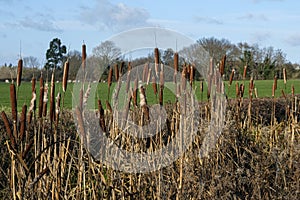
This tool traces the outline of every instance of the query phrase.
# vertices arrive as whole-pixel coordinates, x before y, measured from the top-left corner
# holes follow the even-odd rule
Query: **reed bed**
[[[230,76],[229,85],[236,85],[227,89],[236,93],[236,98],[228,100],[222,133],[207,157],[199,157],[213,115],[219,111],[214,109],[215,96],[210,89],[215,88],[218,93],[224,92],[224,85],[216,77],[226,76],[226,56],[215,66],[215,61],[211,60],[208,79],[207,101],[195,102],[191,97],[193,88],[200,87],[201,97],[204,93],[203,80],[199,86],[194,85],[195,63],[177,63],[179,54],[174,57],[174,66],[175,103],[163,103],[164,92],[166,88],[165,66],[160,63],[158,49],[154,48],[154,66],[145,65],[141,77],[135,76],[132,64],[124,62],[109,69],[107,86],[109,91],[113,81],[117,82],[116,89],[120,90],[122,81],[121,77],[127,64],[129,72],[125,75],[124,86],[127,95],[123,111],[116,114],[116,101],[111,103],[108,99],[97,99],[97,107],[95,111],[85,109],[91,90],[90,83],[82,83],[77,105],[74,109],[75,115],[60,104],[64,97],[59,93],[55,98],[55,76],[51,77],[49,91],[48,84],[40,75],[38,108],[27,109],[27,105],[23,105],[19,113],[17,109],[17,98],[15,84],[10,84],[11,113],[1,112],[0,127],[1,154],[0,179],[0,199],[7,199],[298,199],[300,194],[300,154],[299,97],[295,92],[295,86],[284,91],[284,96],[261,99],[255,95],[255,80],[250,78],[248,95],[244,95],[247,67],[244,68],[243,80],[235,80],[233,70]],[[98,140],[93,143],[90,127],[101,127],[100,133],[109,136],[112,142],[128,152],[142,152],[151,153],[169,144],[178,135],[185,138],[195,130],[193,140],[181,156],[169,165],[150,172],[142,173],[132,173],[116,170],[101,162],[89,152],[89,145],[97,145]],[[128,120],[139,126],[157,127],[162,128],[152,137],[138,138],[126,133],[124,129]],[[156,94],[158,107],[153,111],[147,101],[146,88]],[[97,148],[97,155],[105,157],[108,153],[105,145]],[[85,44],[81,48],[84,56],[83,63],[84,72],[89,72],[86,61]],[[166,115],[166,124],[160,127],[154,119]],[[199,121],[195,122],[193,118],[183,117],[191,112],[199,114]],[[64,79],[66,79],[69,67],[68,60],[64,67]],[[277,79],[274,79],[273,87],[269,92],[275,95]],[[35,78],[32,84],[32,94],[36,91]],[[151,88],[140,84],[139,79],[147,85],[151,80]],[[50,98],[50,109],[47,115],[48,94]],[[66,92],[67,84],[64,80],[62,92]],[[288,80],[283,70],[285,85]],[[86,121],[88,116],[92,116],[94,120]],[[183,145],[185,141],[179,139],[178,144]],[[149,168],[153,164],[150,159],[147,164]],[[183,66],[182,72],[178,69],[180,64]],[[125,119],[121,125],[119,119]],[[107,105],[104,110],[103,101]],[[117,158],[114,162],[122,162]],[[32,120],[27,120],[30,114]],[[190,124],[196,127],[188,128]],[[22,85],[16,84],[21,89]]]

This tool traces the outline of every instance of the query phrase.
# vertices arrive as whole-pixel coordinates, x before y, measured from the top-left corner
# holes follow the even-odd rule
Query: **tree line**
[[[251,45],[246,42],[242,42],[235,44],[226,39],[218,39],[214,37],[208,38],[204,37],[197,40],[195,44],[185,48],[179,52],[180,58],[179,62],[181,66],[194,60],[201,59],[201,51],[205,50],[216,62],[220,61],[225,54],[226,57],[225,79],[229,79],[229,75],[234,68],[235,72],[235,77],[238,78],[243,74],[244,67],[247,66],[247,77],[257,79],[273,79],[275,75],[278,79],[282,78],[282,68],[286,69],[288,77],[295,78],[299,78],[299,64],[290,62],[286,58],[286,54],[280,49],[276,49],[272,46],[260,48],[257,44]],[[62,67],[64,62],[68,59],[70,64],[70,79],[75,79],[78,70],[82,61],[81,52],[76,50],[68,51],[65,45],[63,45],[60,39],[56,38],[49,42],[49,47],[46,52],[46,62],[43,67],[35,57],[31,56],[23,58],[24,65],[25,69],[24,74],[24,78],[30,80],[33,74],[37,76],[41,73],[46,73],[55,69],[58,80],[62,77]],[[92,53],[87,59],[94,63],[105,71],[100,79],[106,80],[107,75],[110,67],[123,61],[132,63],[132,66],[142,65],[146,62],[153,62],[154,58],[154,53],[150,50],[148,54],[144,56],[136,58],[126,57],[116,45],[110,41],[106,41],[93,48]],[[171,49],[160,50],[160,62],[166,65],[173,66],[175,50]],[[7,79],[11,78],[16,66],[4,64],[0,69],[0,79]],[[197,73],[196,78],[201,78],[201,74]],[[123,70],[127,70],[127,64],[125,64]]]

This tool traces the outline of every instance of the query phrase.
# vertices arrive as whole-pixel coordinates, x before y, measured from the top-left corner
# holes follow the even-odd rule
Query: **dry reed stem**
[[[11,107],[12,113],[12,117],[15,122],[17,122],[17,106],[16,91],[15,85],[13,83],[11,84],[10,85],[10,97]]]
[[[68,58],[64,65],[63,77],[62,84],[62,88],[63,92],[66,92],[67,88],[67,84],[69,71],[69,60]]]
[[[2,119],[4,123],[5,129],[6,127],[6,133],[7,133],[9,138],[10,138],[11,145],[13,149],[16,149],[16,141],[14,137],[10,126],[9,121],[5,112],[3,111],[2,110],[1,115]]]
[[[19,138],[20,136],[20,141],[23,141],[25,133],[26,127],[26,117],[27,109],[27,105],[24,104],[22,108],[22,110],[20,120],[20,131]]]
[[[19,87],[21,84],[22,72],[23,64],[23,60],[21,59],[18,60],[17,75],[17,86]]]

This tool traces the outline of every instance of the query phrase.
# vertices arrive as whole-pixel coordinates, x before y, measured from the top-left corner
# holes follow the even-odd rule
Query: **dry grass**
[[[276,98],[264,99],[252,98],[255,83],[250,82],[249,92],[250,98],[244,98],[244,84],[237,84],[235,88],[237,98],[228,101],[223,131],[208,157],[199,157],[211,119],[212,103],[203,101],[197,106],[192,106],[189,102],[190,92],[188,83],[193,84],[193,65],[184,65],[180,84],[176,82],[177,98],[182,100],[172,104],[162,104],[164,80],[163,68],[158,68],[159,58],[155,49],[155,64],[152,77],[153,92],[158,93],[161,106],[165,107],[167,118],[166,125],[155,135],[149,138],[136,138],[121,131],[123,127],[117,125],[118,120],[114,115],[114,109],[106,99],[107,110],[103,110],[102,101],[98,99],[98,111],[84,111],[85,100],[89,94],[89,87],[80,89],[79,104],[75,109],[76,125],[71,112],[60,107],[60,96],[54,97],[55,82],[53,77],[51,81],[50,96],[50,115],[45,114],[47,107],[48,86],[40,78],[40,96],[37,117],[34,109],[31,116],[32,120],[26,120],[27,106],[23,106],[19,122],[16,108],[17,100],[14,83],[11,87],[12,112],[8,114],[2,111],[0,122],[1,159],[0,174],[0,199],[7,199],[299,199],[300,191],[300,128],[298,120],[300,116],[299,108],[300,104],[299,97],[295,94],[285,94],[285,98]],[[87,150],[85,145],[89,145],[89,128],[99,125],[104,133],[111,138],[114,144],[125,150],[133,152],[153,152],[169,144],[176,135],[181,134],[190,130],[180,129],[188,124],[196,124],[197,131],[194,139],[183,155],[170,165],[153,172],[143,173],[127,173],[115,170],[95,159]],[[139,77],[130,77],[129,73],[127,82],[133,81],[133,88],[129,83],[126,89],[129,93],[123,116],[130,118],[135,124],[143,125],[151,123],[145,88],[138,85]],[[216,87],[218,92],[224,89],[221,83],[215,81],[213,74],[217,71],[223,71],[222,66],[218,70],[211,64],[209,81],[210,87]],[[180,113],[185,113],[191,110],[199,114],[200,118],[196,123],[181,117]],[[89,126],[85,120],[86,116],[97,116],[95,120],[89,121]],[[100,147],[99,154],[105,157],[107,149]],[[201,83],[199,92],[203,93],[203,81]],[[109,88],[112,81],[112,68],[110,74]],[[144,74],[144,78],[150,79],[148,75]],[[115,76],[121,75],[121,69]],[[139,94],[140,102],[136,102]],[[152,71],[147,69],[148,73]]]

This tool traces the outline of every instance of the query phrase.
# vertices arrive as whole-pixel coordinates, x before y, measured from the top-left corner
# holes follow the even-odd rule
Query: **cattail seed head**
[[[20,58],[18,62],[17,75],[17,86],[19,87],[21,83],[22,73],[23,64],[23,60],[21,59]]]
[[[147,82],[148,75],[149,71],[149,63],[145,63],[143,70],[143,74],[142,79],[143,82]]]
[[[174,68],[176,74],[178,71],[178,54],[179,53],[175,52],[174,57]]]
[[[9,138],[10,138],[11,145],[15,150],[16,148],[16,141],[13,134],[10,126],[9,121],[5,112],[3,111],[2,110],[1,115],[2,119],[4,123],[4,125],[6,129],[6,133],[7,133]]]
[[[220,62],[219,71],[221,76],[223,76],[225,68],[226,56],[227,55],[224,55],[221,60]]]
[[[50,108],[49,112],[50,120],[53,121],[54,121],[55,114],[54,116],[55,110],[55,89],[54,74],[54,70],[52,73],[51,81],[50,96]]]
[[[285,85],[287,81],[286,74],[286,68],[283,68],[283,75],[284,83]]]
[[[162,87],[163,89],[164,85],[164,75],[163,71],[160,71],[160,87]]]
[[[42,117],[43,109],[43,105],[44,91],[44,87],[42,87],[44,86],[40,87],[39,100],[39,112],[38,115],[40,119]]]
[[[194,80],[195,74],[195,69],[194,65],[191,65],[190,68],[190,82],[191,86]]]
[[[138,78],[136,78],[134,82],[133,95],[132,93],[133,97],[133,100],[134,106],[137,106],[137,96],[138,82]]]
[[[110,87],[112,83],[112,81],[113,69],[111,68],[109,69],[108,78],[108,86]]]
[[[87,55],[86,52],[86,46],[84,43],[82,46],[82,65],[84,69],[85,67],[85,63]]]
[[[229,81],[229,85],[233,84],[232,83],[235,71],[233,68],[232,70]]]
[[[16,93],[16,89],[14,84],[11,84],[10,87],[10,98],[12,113],[12,117],[15,122],[17,122],[17,104]]]
[[[277,78],[278,77],[274,76],[274,90],[277,90]]]
[[[33,76],[31,81],[32,85],[32,92],[34,92],[36,88],[36,78],[34,77]]]
[[[43,100],[43,105],[42,112],[44,117],[46,117],[47,113],[47,109],[48,95],[48,83],[45,83],[44,91]]]
[[[106,108],[110,111],[108,112],[112,113],[112,108],[108,100],[106,100]]]
[[[155,76],[152,76],[152,87],[155,95],[157,95],[157,85],[156,81]]]
[[[158,48],[155,48],[154,51],[155,60],[155,64],[159,64],[159,52]]]
[[[240,97],[243,97],[244,93],[244,84],[241,84],[240,87]]]
[[[293,98],[295,94],[295,89],[293,84],[291,88],[292,92],[292,93]]]
[[[236,82],[236,97],[239,97],[240,93],[239,84],[240,83]]]
[[[118,64],[115,64],[114,66],[115,78],[117,82],[119,79],[119,69]]]
[[[246,78],[247,70],[247,65],[244,66],[243,76],[243,80],[247,79]]]
[[[66,92],[67,86],[68,77],[69,71],[69,60],[68,58],[64,65],[63,77],[62,84],[62,88],[63,92]]]

